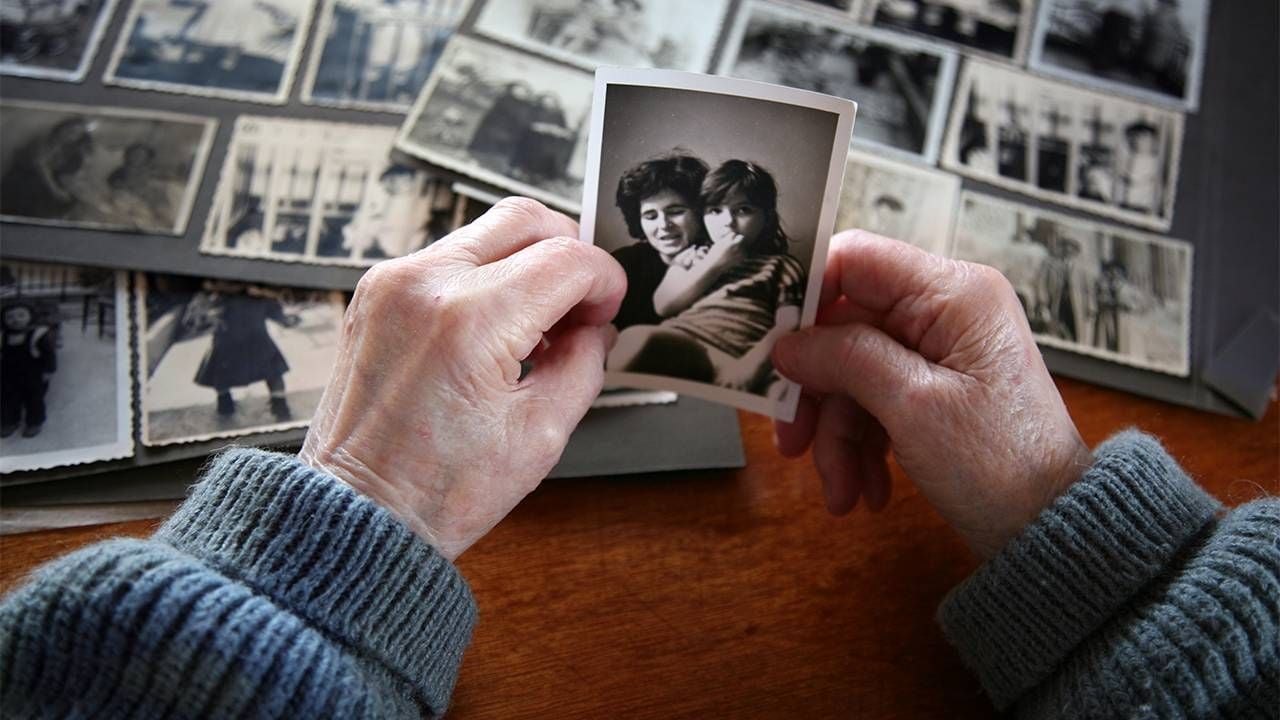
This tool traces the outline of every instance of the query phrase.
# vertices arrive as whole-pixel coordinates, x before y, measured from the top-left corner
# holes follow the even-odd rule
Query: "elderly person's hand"
[[[900,242],[857,230],[834,236],[823,286],[818,325],[780,339],[772,355],[777,371],[803,385],[806,391],[794,423],[776,425],[775,441],[783,455],[800,456],[812,442],[814,462],[822,478],[828,509],[838,515],[852,510],[861,495],[874,511],[887,505],[890,485],[885,453],[890,446],[901,467],[946,520],[961,533],[979,556],[990,557],[1090,466],[1093,457],[1081,439],[1040,356],[1020,304],[1009,283],[993,268],[940,258]]]
[[[386,506],[443,555],[452,560],[485,534],[542,480],[558,460],[570,434],[602,387],[605,355],[617,336],[610,323],[626,290],[623,269],[603,250],[577,240],[577,223],[531,200],[509,197],[471,224],[415,254],[375,265],[360,282],[347,313],[337,364],[299,456],[303,461],[342,480]],[[521,378],[521,360],[531,359],[534,369]]]

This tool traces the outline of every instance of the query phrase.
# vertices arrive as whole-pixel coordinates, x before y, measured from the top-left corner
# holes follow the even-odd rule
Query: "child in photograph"
[[[108,175],[105,202],[107,215],[114,220],[126,220],[141,228],[161,229],[173,226],[173,204],[165,183],[158,175],[155,165],[158,152],[147,142],[134,142],[123,151],[121,164]]]
[[[798,327],[806,284],[805,267],[789,253],[789,242],[777,210],[778,189],[771,174],[755,163],[731,159],[705,177],[700,200],[705,228],[712,242],[709,247],[690,246],[675,256],[654,294],[654,310],[665,320],[658,325],[636,325],[623,332],[609,359],[610,370],[672,376],[758,394],[769,394],[774,375],[769,356],[774,339]]]
[[[409,166],[396,164],[385,169],[378,178],[378,191],[372,192],[361,204],[351,221],[342,228],[342,248],[354,257],[369,258],[400,257],[423,247],[429,242],[428,227],[432,214],[432,206],[428,183],[425,174]]]
[[[640,163],[622,175],[616,193],[616,205],[622,211],[630,236],[638,241],[613,251],[613,256],[622,266],[628,278],[628,289],[613,325],[621,331],[634,325],[657,325],[662,319],[654,308],[654,294],[674,259],[689,247],[704,247],[709,244],[703,224],[700,197],[702,184],[709,170],[705,163],[692,155],[678,153]]]
[[[270,394],[270,410],[277,420],[286,421],[292,418],[285,392],[284,374],[291,368],[268,332],[266,321],[270,320],[288,328],[296,327],[302,320],[297,315],[286,314],[277,298],[234,283],[206,281],[204,302],[193,301],[184,323],[207,323],[212,325],[212,343],[194,377],[195,384],[216,390],[217,396],[217,411],[220,416],[232,416],[237,408],[230,390],[264,381]]]
[[[56,337],[47,325],[36,324],[35,306],[24,302],[16,302],[6,305],[1,312],[3,338],[0,347],[0,437],[9,437],[23,426],[22,436],[28,438],[38,436],[46,419],[45,397],[48,387],[48,376],[56,371]]]
[[[1120,325],[1121,313],[1130,313],[1133,309],[1126,301],[1127,270],[1120,261],[1110,260],[1102,263],[1101,272],[1094,285],[1094,309],[1095,315],[1092,344],[1096,347],[1114,352],[1120,352]]]
[[[1157,129],[1144,119],[1126,126],[1125,133],[1127,152],[1121,182],[1121,206],[1127,209],[1147,213],[1153,212],[1160,208],[1161,178],[1161,160],[1159,152],[1159,138]]]

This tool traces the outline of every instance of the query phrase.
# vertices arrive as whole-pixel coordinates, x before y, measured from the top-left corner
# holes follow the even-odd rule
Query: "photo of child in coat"
[[[49,385],[48,377],[57,369],[56,334],[48,325],[37,323],[35,306],[24,302],[16,302],[5,306],[2,311],[3,340],[0,346],[0,437],[10,437],[22,426],[22,437],[34,437],[40,433],[46,420],[45,398]]]

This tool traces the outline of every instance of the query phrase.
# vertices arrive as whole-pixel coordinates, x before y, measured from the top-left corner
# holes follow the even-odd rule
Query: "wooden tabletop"
[[[807,461],[784,461],[772,450],[770,424],[759,416],[741,415],[748,465],[741,471],[682,473],[547,482],[459,561],[481,605],[481,620],[463,666],[451,718],[533,717],[974,718],[991,716],[992,708],[942,636],[932,618],[946,592],[976,567],[975,560],[895,467],[891,506],[875,517],[860,509],[842,520],[826,516],[815,474]],[[1216,496],[1233,506],[1265,494],[1280,494],[1280,419],[1275,402],[1262,423],[1224,418],[1062,379],[1058,384],[1086,441],[1093,445],[1120,429],[1137,426],[1161,437],[1173,455]],[[0,590],[11,588],[32,566],[93,541],[116,535],[144,536],[157,524],[141,521],[91,528],[41,532],[0,538]]]

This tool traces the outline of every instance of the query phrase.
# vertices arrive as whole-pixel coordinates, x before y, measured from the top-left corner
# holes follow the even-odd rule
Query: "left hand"
[[[385,506],[448,559],[454,559],[498,523],[556,465],[570,435],[602,387],[605,356],[617,335],[610,324],[625,294],[626,278],[622,268],[604,250],[577,240],[577,223],[526,198],[507,198],[470,225],[409,256],[376,264],[361,280],[347,311],[337,364],[299,456],[305,463],[338,477]],[[531,359],[534,369],[521,378],[521,360]]]

